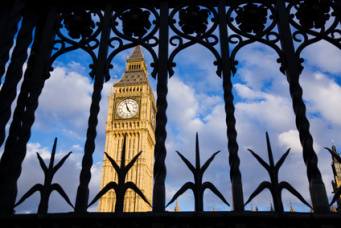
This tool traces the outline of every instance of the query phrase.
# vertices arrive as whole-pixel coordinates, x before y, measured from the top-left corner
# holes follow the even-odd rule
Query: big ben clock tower
[[[119,164],[120,164],[121,155],[124,138],[126,134],[126,165],[138,153],[142,150],[142,153],[127,174],[126,181],[133,181],[142,192],[148,201],[152,204],[153,170],[155,135],[155,123],[156,107],[154,95],[148,80],[147,74],[147,68],[142,51],[140,46],[136,46],[133,52],[127,60],[125,73],[119,81],[115,83],[109,97],[109,105],[106,126],[106,137],[105,152]],[[137,194],[133,190],[128,189],[125,195],[123,212],[136,212],[151,211],[151,207]],[[114,191],[111,190],[100,198],[98,208],[98,212],[113,212],[115,208],[116,196]],[[104,156],[101,186],[101,189],[112,181],[117,182],[117,174],[106,156]]]

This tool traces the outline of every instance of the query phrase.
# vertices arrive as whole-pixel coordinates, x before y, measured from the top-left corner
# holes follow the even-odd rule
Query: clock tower
[[[130,181],[135,183],[142,192],[151,205],[152,203],[153,171],[155,136],[155,123],[156,107],[154,95],[148,80],[147,66],[140,46],[136,46],[132,54],[128,57],[124,74],[119,81],[115,83],[109,97],[109,105],[106,126],[106,138],[105,151],[117,164],[121,164],[120,160],[124,138],[126,134],[126,160],[125,164],[128,164],[141,150],[142,153],[127,174],[126,178],[126,182]],[[128,189],[125,194],[124,201],[124,212],[136,212],[151,211],[151,207],[137,194],[132,189]],[[116,200],[115,190],[110,190],[99,199],[98,212],[114,212]],[[104,156],[101,186],[101,189],[110,182],[118,182],[117,174],[106,156]]]

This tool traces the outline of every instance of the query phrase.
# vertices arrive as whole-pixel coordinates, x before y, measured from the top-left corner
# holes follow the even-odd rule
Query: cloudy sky
[[[233,78],[235,102],[239,150],[245,202],[261,182],[270,179],[265,170],[246,149],[251,149],[268,162],[265,135],[265,131],[269,132],[275,163],[289,147],[291,151],[279,173],[279,181],[287,181],[304,196],[310,204],[307,176],[293,110],[288,84],[284,75],[279,72],[279,65],[276,61],[277,55],[272,49],[260,44],[253,44],[245,47],[236,55],[239,62],[237,74]],[[174,76],[169,80],[167,138],[167,158],[166,201],[168,202],[179,188],[188,181],[193,181],[192,175],[175,151],[179,151],[194,164],[195,160],[195,132],[199,133],[201,160],[202,165],[215,151],[221,151],[213,161],[204,176],[204,181],[211,181],[232,205],[231,187],[229,179],[229,170],[222,80],[215,73],[213,54],[199,44],[184,50],[175,57],[176,64]],[[39,101],[35,122],[32,129],[32,136],[27,147],[27,155],[23,165],[23,171],[18,183],[19,187],[18,199],[32,186],[37,183],[43,183],[43,174],[36,155],[38,151],[48,164],[54,138],[58,136],[57,162],[70,151],[73,152],[55,176],[54,181],[60,184],[73,202],[75,201],[86,135],[87,124],[93,88],[93,80],[88,76],[90,59],[85,52],[75,51],[57,59],[54,64],[54,70],[47,81]],[[305,67],[300,79],[304,92],[303,96],[307,107],[307,113],[311,126],[311,132],[314,138],[314,148],[318,156],[318,164],[330,200],[332,196],[331,182],[333,178],[331,167],[331,156],[323,147],[331,147],[333,139],[336,147],[341,149],[341,76],[341,52],[326,42],[322,41],[305,49],[302,54]],[[104,85],[100,110],[90,189],[90,201],[99,190],[105,139],[105,124],[108,106],[108,97],[116,75],[120,78],[123,74],[127,56],[131,53],[132,49],[118,55],[113,61],[114,67],[111,71],[111,80]],[[230,211],[231,207],[225,205],[207,189],[204,200],[204,210],[211,211],[214,205],[217,210]],[[51,195],[49,212],[68,212],[72,210],[56,192]],[[35,193],[32,197],[16,208],[17,213],[25,213],[36,212],[39,201],[39,194]],[[266,189],[252,201],[253,206],[265,211],[270,209],[271,195]],[[292,195],[284,190],[283,199],[285,210],[288,210],[291,201],[296,211],[310,211]],[[182,211],[194,211],[193,193],[188,191],[178,199]],[[150,73],[151,55],[143,48]],[[156,91],[156,81],[149,76],[152,88]],[[94,205],[88,211],[96,211],[98,205]],[[175,202],[166,209],[173,210]],[[250,204],[244,208],[250,210]]]

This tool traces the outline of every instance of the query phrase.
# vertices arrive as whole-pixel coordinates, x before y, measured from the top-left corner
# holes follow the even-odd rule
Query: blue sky
[[[289,182],[310,202],[307,177],[293,111],[288,84],[284,75],[279,72],[280,65],[276,62],[277,54],[271,49],[261,44],[252,44],[239,51],[237,57],[239,62],[237,74],[233,78],[239,150],[245,202],[258,185],[269,178],[263,167],[254,159],[247,149],[251,149],[267,161],[265,131],[269,132],[275,163],[289,147],[291,151],[280,171],[280,180]],[[199,132],[201,159],[202,164],[216,151],[221,150],[204,175],[204,180],[212,182],[221,192],[230,204],[232,203],[230,185],[222,80],[216,75],[213,54],[200,45],[194,45],[180,52],[174,60],[177,64],[174,75],[169,81],[167,138],[166,142],[167,156],[166,202],[170,200],[175,192],[185,183],[193,180],[192,175],[175,152],[179,151],[194,164],[195,132]],[[74,203],[86,136],[86,132],[93,85],[93,80],[88,76],[90,59],[83,50],[71,52],[56,59],[51,77],[47,81],[39,101],[35,122],[32,129],[32,136],[28,144],[26,160],[23,165],[23,171],[18,183],[20,198],[34,183],[43,183],[43,174],[35,154],[37,151],[48,161],[54,138],[58,136],[57,161],[70,151],[74,151],[54,178],[54,182],[59,182]],[[330,200],[332,196],[331,181],[333,177],[330,165],[331,157],[324,147],[331,147],[331,139],[337,148],[341,148],[341,85],[341,52],[326,42],[321,41],[304,50],[302,54],[305,68],[300,79],[304,92],[303,96],[307,106],[307,115],[311,124],[311,132],[314,138],[314,147],[319,159],[319,166]],[[99,190],[105,138],[105,126],[108,104],[108,96],[116,75],[120,78],[123,74],[127,56],[131,53],[132,49],[117,55],[113,61],[114,67],[110,72],[111,78],[103,87],[101,105],[92,172],[92,179],[90,185],[90,201]],[[50,212],[67,212],[73,210],[57,194],[53,193],[50,200]],[[208,190],[205,194],[205,210],[211,211],[214,203],[216,209],[230,211],[231,207],[226,206]],[[36,194],[16,209],[18,213],[36,212],[40,195]],[[288,192],[283,191],[284,210],[288,210],[291,201],[296,211],[310,211]],[[253,200],[253,207],[257,205],[260,210],[269,210],[271,197],[270,192],[266,190]],[[180,210],[189,211],[194,210],[193,194],[189,191],[179,198]],[[150,73],[151,55],[143,49]],[[156,81],[149,75],[152,88],[156,91]],[[96,205],[88,210],[97,211]],[[175,203],[167,208],[173,210]],[[250,203],[245,209],[250,210]],[[170,51],[175,48],[170,45]]]

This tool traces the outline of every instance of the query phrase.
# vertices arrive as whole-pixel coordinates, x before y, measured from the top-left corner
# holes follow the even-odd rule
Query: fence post
[[[293,107],[296,118],[296,125],[299,132],[300,141],[303,148],[303,158],[307,168],[307,173],[309,184],[310,193],[314,211],[324,213],[329,212],[329,206],[325,186],[322,180],[321,174],[317,165],[317,156],[313,148],[313,139],[309,129],[310,125],[306,115],[306,107],[302,97],[303,91],[299,83],[300,67],[299,59],[296,55],[292,37],[288,17],[289,19],[289,13],[287,12],[284,0],[277,0],[275,5],[278,12],[278,27],[280,36],[280,40],[286,63],[286,67],[285,71],[289,85],[290,93],[293,103]]]
[[[15,5],[9,6],[3,10],[0,14],[0,86],[1,84],[1,80],[6,71],[6,64],[9,59],[10,49],[12,48],[15,34],[18,28],[18,24],[22,16],[22,12],[25,5],[24,1],[16,1]],[[6,83],[5,81],[6,85],[3,85],[1,94],[0,95],[0,116],[1,114],[0,123],[0,148],[5,140],[5,126],[7,122],[10,117],[7,117],[10,112],[11,101],[11,96],[5,96],[3,90],[8,88],[7,84],[11,84],[13,83]],[[27,38],[26,40],[29,40],[31,43],[32,37],[31,39]],[[22,69],[22,66],[16,67]],[[27,31],[28,26],[25,26]],[[26,51],[26,58],[27,56],[27,48]],[[17,39],[19,40],[19,36]],[[16,86],[15,91],[16,93]]]
[[[165,187],[166,169],[165,162],[166,154],[165,141],[167,136],[166,127],[167,119],[166,112],[167,106],[168,80],[168,43],[168,22],[169,8],[168,1],[160,1],[160,13],[159,46],[159,60],[158,65],[157,88],[157,109],[156,120],[155,141],[156,139],[154,154],[154,176],[153,199],[153,212],[165,212]]]
[[[226,118],[227,132],[228,143],[229,157],[229,163],[231,168],[230,173],[231,186],[232,190],[233,206],[233,211],[244,211],[244,204],[242,182],[240,169],[239,171],[240,160],[238,156],[238,149],[239,147],[237,141],[236,120],[234,114],[235,108],[233,103],[234,97],[232,92],[233,86],[231,80],[231,65],[228,38],[227,26],[226,21],[226,17],[225,0],[219,0],[218,10],[219,16],[219,23],[220,45],[221,50],[222,72],[223,84],[225,107]]]
[[[38,106],[38,99],[43,89],[46,78],[46,71],[47,63],[52,51],[52,43],[54,39],[55,29],[54,25],[58,12],[57,8],[53,6],[49,6],[49,8],[41,7],[39,10],[40,18],[36,29],[34,42],[32,48],[31,54],[29,58],[23,81],[16,108],[13,115],[13,120],[11,124],[3,155],[0,162],[0,213],[12,213],[13,207],[16,199],[17,191],[17,181],[21,173],[21,166],[26,154],[26,146],[31,134],[31,128],[35,119],[35,112]]]
[[[102,32],[100,40],[100,44],[98,54],[98,58],[95,71],[95,75],[94,90],[92,96],[92,101],[90,109],[90,114],[88,122],[87,136],[84,148],[84,153],[82,163],[82,169],[80,175],[80,182],[78,187],[77,192],[75,207],[75,212],[81,213],[85,213],[87,211],[89,195],[89,185],[91,178],[91,169],[93,162],[92,156],[94,152],[95,148],[95,140],[97,133],[96,129],[98,122],[98,116],[100,109],[101,92],[102,92],[105,75],[105,65],[107,57],[108,51],[108,44],[111,30],[110,23],[111,18],[112,14],[112,9],[110,4],[105,6],[102,28]]]

